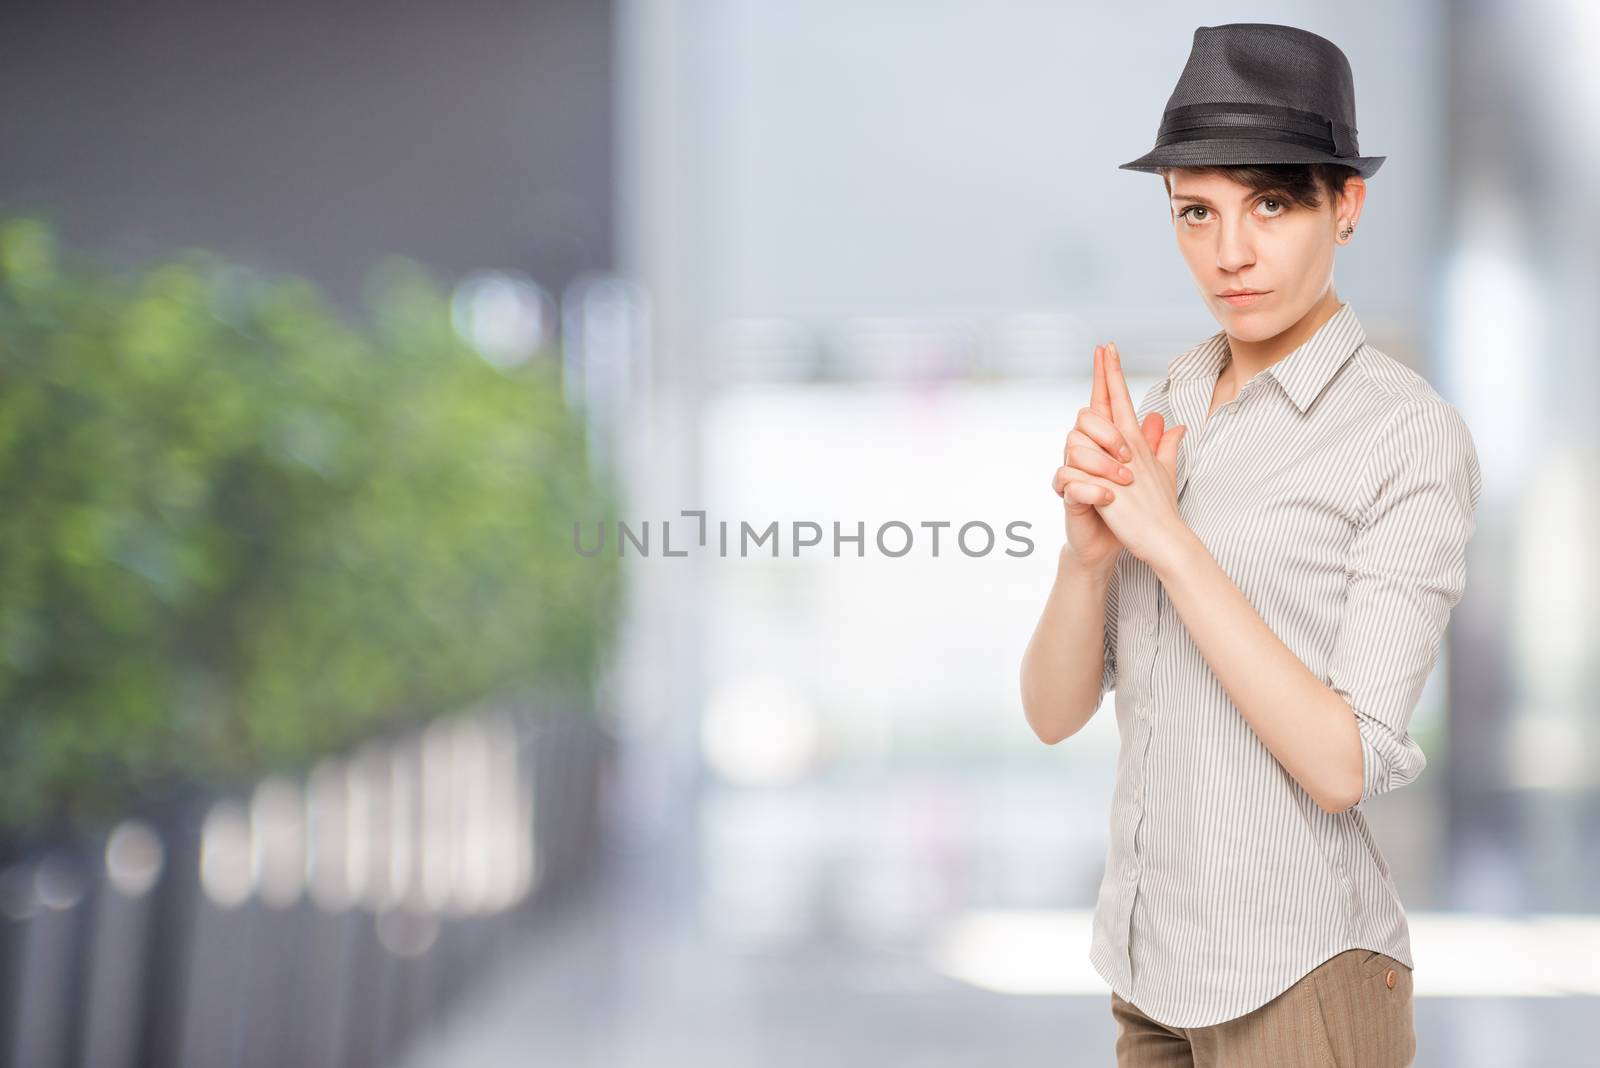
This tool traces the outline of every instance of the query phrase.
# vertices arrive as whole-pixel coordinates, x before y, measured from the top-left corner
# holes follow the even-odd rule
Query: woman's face
[[[1298,322],[1323,296],[1331,285],[1337,231],[1342,218],[1353,226],[1363,188],[1360,178],[1352,177],[1341,199],[1323,194],[1320,209],[1307,208],[1270,193],[1259,193],[1220,174],[1192,174],[1180,169],[1170,172],[1172,219],[1179,248],[1210,312],[1231,337],[1254,342],[1277,336]],[[1228,299],[1225,294],[1234,289],[1258,290],[1261,295]]]

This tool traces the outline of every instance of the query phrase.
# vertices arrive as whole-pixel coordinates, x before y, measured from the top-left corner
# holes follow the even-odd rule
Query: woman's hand
[[[1118,455],[1130,459],[1135,455],[1114,421],[1105,364],[1105,346],[1095,347],[1094,366],[1090,406],[1079,409],[1077,420],[1063,450],[1063,465],[1056,470],[1052,487],[1065,503],[1067,538],[1072,555],[1089,568],[1109,567],[1123,546],[1094,506],[1112,502],[1115,491],[1089,480],[1091,473],[1120,486],[1132,481],[1132,471],[1117,460]],[[1142,429],[1151,450],[1160,442],[1163,419],[1153,412]]]
[[[1120,355],[1113,342],[1105,347],[1105,381],[1110,397],[1111,423],[1134,454],[1123,466],[1133,470],[1133,480],[1127,484],[1115,483],[1099,474],[1080,471],[1073,476],[1110,493],[1110,502],[1092,504],[1097,513],[1122,546],[1139,559],[1154,566],[1178,544],[1188,529],[1178,510],[1176,491],[1176,465],[1180,439],[1188,428],[1181,424],[1164,433],[1160,430],[1163,422],[1157,413],[1141,429],[1120,363]]]

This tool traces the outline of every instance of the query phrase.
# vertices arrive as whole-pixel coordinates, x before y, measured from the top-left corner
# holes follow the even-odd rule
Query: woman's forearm
[[[1059,552],[1056,577],[1021,662],[1021,695],[1026,718],[1036,735],[1047,744],[1054,744],[1076,733],[1097,710],[1105,661],[1105,603],[1113,568],[1087,568],[1081,564],[1065,544]]]
[[[1153,568],[1196,647],[1246,721],[1273,756],[1325,811],[1340,812],[1354,805],[1361,795],[1362,750],[1356,718],[1348,703],[1314,675],[1274,633],[1197,536],[1185,528]]]

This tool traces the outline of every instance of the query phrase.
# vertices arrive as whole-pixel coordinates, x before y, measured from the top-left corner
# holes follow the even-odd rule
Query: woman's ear
[[[1353,231],[1363,207],[1366,191],[1366,181],[1358,175],[1353,175],[1348,178],[1336,204],[1336,220],[1341,230],[1347,228]]]

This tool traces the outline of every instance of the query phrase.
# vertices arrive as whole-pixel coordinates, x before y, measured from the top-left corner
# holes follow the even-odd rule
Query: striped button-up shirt
[[[1158,410],[1168,426],[1186,424],[1175,471],[1180,515],[1281,641],[1354,710],[1364,762],[1361,802],[1414,780],[1427,763],[1407,725],[1437,658],[1449,614],[1465,590],[1465,556],[1481,486],[1476,448],[1461,415],[1418,374],[1371,346],[1348,302],[1308,340],[1259,373],[1207,418],[1214,385],[1231,356],[1225,332],[1176,357],[1136,410],[1140,419]],[[1267,1003],[1323,961],[1352,947],[1380,951],[1412,967],[1407,920],[1395,885],[1359,805],[1334,815],[1322,809],[1262,744],[1204,660],[1149,565],[1123,550],[1107,589],[1103,697],[1113,688],[1120,741],[1105,867],[1094,914],[1090,961],[1115,992],[1169,1027],[1198,1027],[1232,1019]]]

